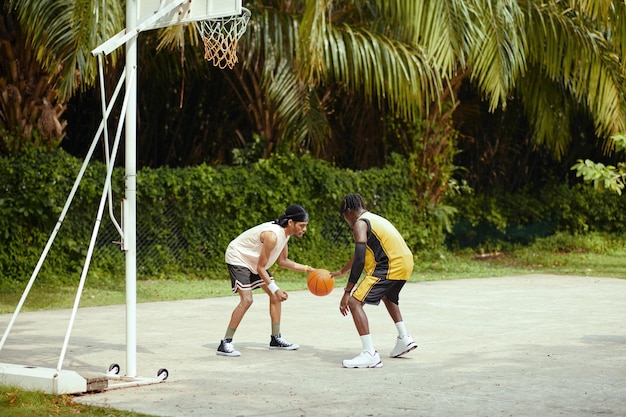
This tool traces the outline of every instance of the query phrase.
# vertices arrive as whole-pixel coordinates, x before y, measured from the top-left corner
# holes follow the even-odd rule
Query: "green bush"
[[[89,225],[94,223],[97,204],[93,200],[96,180],[103,183],[104,175],[103,166],[94,165],[88,168],[72,206],[68,211],[64,222],[57,224],[63,207],[81,165],[79,161],[62,152],[48,153],[31,152],[12,159],[0,158],[0,233],[4,238],[4,244],[0,246],[0,263],[3,273],[3,281],[23,281],[25,276],[30,276],[51,233],[57,226],[64,237],[58,240],[51,249],[41,274],[52,276],[57,273],[78,270],[85,256]]]
[[[364,196],[371,210],[392,219],[418,257],[435,259],[449,248],[470,248],[482,250],[502,250],[514,245],[526,245],[543,238],[554,247],[567,246],[566,235],[623,234],[626,227],[626,197],[596,191],[589,186],[553,184],[540,190],[516,193],[494,192],[488,195],[457,195],[448,197],[443,204],[426,212],[416,193],[407,159],[394,155],[387,167],[361,171],[345,170],[307,156],[282,155],[239,166],[201,166],[181,168],[140,169],[137,178],[137,265],[139,278],[170,278],[184,275],[201,279],[227,276],[223,259],[224,249],[236,235],[247,228],[277,217],[288,204],[299,203],[308,210],[311,219],[305,238],[290,240],[290,257],[303,263],[333,269],[341,266],[351,256],[352,242],[350,230],[338,213],[339,204],[346,193],[358,192]],[[0,249],[1,286],[12,287],[29,279],[53,230],[58,227],[59,232],[39,274],[40,279],[53,284],[76,284],[84,268],[90,241],[96,226],[98,234],[88,273],[89,285],[118,286],[125,278],[124,252],[120,248],[120,234],[110,218],[108,208],[98,217],[106,170],[104,164],[95,161],[89,164],[63,222],[58,220],[82,164],[80,160],[59,151],[51,154],[33,152],[14,158],[0,158],[0,233],[5,240]],[[123,168],[115,168],[112,180],[112,210],[119,221],[124,190]],[[451,218],[441,207],[452,207],[458,210],[450,232],[445,235],[444,226]]]
[[[539,238],[544,238],[561,232],[573,235],[596,233],[622,235],[626,230],[626,198],[610,192],[598,192],[591,187],[580,184],[572,186],[564,184],[551,184],[538,191],[526,190],[515,194],[494,191],[493,193],[480,195],[458,195],[449,198],[448,203],[458,208],[458,217],[452,231],[445,239],[451,248],[478,248],[484,250],[502,250],[512,245],[527,245]]]
[[[140,169],[137,176],[137,261],[139,278],[162,278],[183,274],[204,278],[225,275],[224,251],[229,242],[242,231],[261,222],[276,218],[290,204],[297,203],[306,207],[311,219],[307,233],[303,239],[292,239],[289,248],[291,257],[303,263],[330,268],[340,267],[349,257],[353,248],[350,230],[338,213],[339,203],[346,193],[358,192],[363,195],[373,211],[391,218],[415,252],[442,245],[444,236],[441,228],[429,213],[422,212],[414,194],[407,161],[397,156],[386,168],[363,171],[340,170],[328,163],[305,156],[283,155],[240,166],[201,166],[181,168]],[[61,151],[52,154],[34,153],[11,159],[0,158],[0,185],[3,193],[0,199],[0,231],[8,244],[0,246],[0,264],[3,284],[27,281],[32,273],[51,233],[55,227],[82,162]],[[106,209],[100,219],[97,215],[106,174],[105,165],[91,161],[40,274],[41,279],[54,283],[76,283],[83,269],[94,226],[98,226],[98,237],[89,269],[89,280],[99,286],[118,285],[125,278],[124,253],[119,247],[120,236]],[[122,168],[115,168],[112,179],[113,211],[119,220],[121,200],[124,196],[124,174]]]

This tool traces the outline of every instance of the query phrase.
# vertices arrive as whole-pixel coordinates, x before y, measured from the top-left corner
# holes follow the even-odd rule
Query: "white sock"
[[[402,338],[407,335],[407,333],[405,325],[403,321],[399,321],[401,322],[396,322],[395,325],[397,329],[399,338]]]
[[[371,334],[367,334],[367,335],[360,336],[362,343],[363,347],[363,351],[366,351],[374,355],[375,351],[372,339]]]

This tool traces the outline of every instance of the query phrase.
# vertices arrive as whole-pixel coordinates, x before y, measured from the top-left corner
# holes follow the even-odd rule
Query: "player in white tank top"
[[[280,334],[281,302],[288,299],[288,294],[277,286],[268,270],[276,263],[281,267],[300,272],[308,273],[314,269],[306,265],[297,263],[288,258],[288,241],[291,236],[302,237],[306,231],[308,220],[308,214],[300,205],[290,205],[277,220],[260,224],[243,232],[229,244],[225,254],[225,258],[231,277],[232,290],[239,294],[240,299],[238,304],[233,310],[229,324],[224,337],[217,349],[217,354],[224,356],[240,356],[240,352],[236,351],[232,343],[232,339],[243,317],[253,302],[252,289],[261,288],[267,293],[270,299],[270,315],[272,328],[269,347],[276,349],[293,350],[299,348],[298,344],[287,343]]]
[[[259,257],[263,247],[263,242],[261,242],[260,235],[267,231],[273,232],[277,238],[276,244],[270,253],[267,264],[263,267],[267,270],[275,263],[283,249],[287,244],[290,237],[285,233],[285,229],[274,221],[261,224],[247,230],[241,234],[229,244],[225,254],[225,260],[227,264],[232,265],[244,266],[256,273]]]

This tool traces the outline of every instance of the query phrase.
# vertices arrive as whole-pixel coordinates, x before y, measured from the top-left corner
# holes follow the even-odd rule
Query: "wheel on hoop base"
[[[157,374],[157,378],[164,381],[167,380],[167,379],[169,375],[168,370],[164,368],[162,368],[158,370]]]
[[[109,366],[107,374],[110,375],[119,375],[120,371],[120,365],[116,363],[114,363]]]

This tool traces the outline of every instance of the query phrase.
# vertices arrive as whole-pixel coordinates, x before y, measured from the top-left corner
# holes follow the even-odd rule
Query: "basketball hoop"
[[[249,10],[242,7],[242,11],[241,15],[234,15],[218,18],[213,18],[204,20],[196,21],[195,24],[202,38],[204,46],[204,58],[212,63],[221,69],[229,67],[231,70],[238,61],[237,52],[238,41],[245,32],[250,19],[251,14]]]

